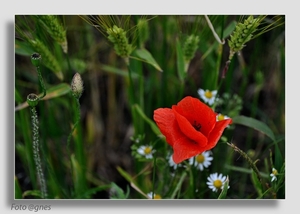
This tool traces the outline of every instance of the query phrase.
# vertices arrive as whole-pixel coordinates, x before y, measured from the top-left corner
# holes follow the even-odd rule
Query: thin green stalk
[[[47,199],[47,190],[46,183],[42,167],[41,160],[39,152],[40,152],[39,137],[39,132],[38,117],[37,112],[35,107],[33,106],[34,107],[30,107],[31,115],[32,126],[33,140],[32,144],[34,160],[36,168],[38,179],[40,184],[41,192],[41,197],[45,199],[46,197]]]
[[[184,171],[181,176],[179,181],[175,188],[175,189],[172,194],[171,197],[171,199],[174,199],[176,194],[180,189],[184,180],[187,175],[187,173],[188,172]]]
[[[264,185],[262,181],[262,177],[261,177],[260,173],[255,164],[248,155],[236,146],[235,145],[231,143],[227,143],[227,145],[228,145],[234,149],[234,151],[238,152],[248,163],[250,166],[254,171],[257,176],[257,177],[260,182],[262,186]]]
[[[71,173],[72,178],[73,176],[73,170],[71,158],[70,143],[73,133],[77,127],[77,126],[80,121],[80,106],[79,99],[76,99],[76,117],[75,122],[71,131],[69,134],[67,141],[67,151],[70,161]]]
[[[81,96],[83,92],[83,82],[81,77],[79,73],[75,73],[75,74],[73,77],[71,84],[72,95],[75,99],[76,103],[75,111],[76,119],[75,117],[75,122],[69,135],[67,141],[67,150],[70,161],[71,175],[73,179],[73,170],[72,157],[70,149],[70,144],[71,138],[80,121],[81,116],[80,111],[80,104],[79,99]],[[78,154],[79,163],[83,163],[82,162],[84,158],[82,154],[83,150],[81,143],[77,143],[76,146],[77,150],[81,151],[80,152],[79,156]]]
[[[156,159],[157,158],[153,157],[153,168],[152,183],[152,191],[153,195],[152,193],[152,199],[154,199],[155,187],[155,178],[156,164]]]

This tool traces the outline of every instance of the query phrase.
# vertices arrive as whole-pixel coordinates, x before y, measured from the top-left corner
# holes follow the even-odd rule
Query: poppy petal
[[[232,119],[226,119],[217,122],[214,128],[210,134],[208,138],[208,143],[206,149],[207,150],[209,150],[216,146],[216,145],[220,138],[224,130],[228,125],[232,123]]]
[[[215,112],[209,107],[198,99],[188,96],[184,98],[173,108],[177,111],[177,112],[187,119],[191,124],[198,123],[201,125],[201,133],[202,133],[206,136],[208,136],[215,126],[216,120]]]
[[[183,134],[193,141],[196,141],[193,143],[197,143],[200,147],[202,147],[206,146],[208,141],[206,136],[205,136],[199,131],[197,131],[187,119],[178,113],[177,112],[176,110],[173,110],[174,113],[179,127]],[[172,108],[173,109],[174,105]]]
[[[178,126],[177,123],[174,113],[171,108],[159,108],[154,111],[154,120],[158,126],[161,132],[166,138],[167,143],[171,146],[173,146],[174,142],[178,139],[180,139],[183,135]]]
[[[197,144],[191,140],[184,136],[173,143],[173,152],[174,150],[173,157],[173,161],[177,164],[183,161],[201,153],[204,151],[205,151],[205,147],[201,147]]]

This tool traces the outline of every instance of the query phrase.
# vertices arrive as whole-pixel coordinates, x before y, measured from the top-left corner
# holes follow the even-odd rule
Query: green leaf
[[[274,141],[275,141],[275,137],[274,134],[270,128],[264,123],[256,119],[250,117],[242,116],[237,116],[233,118],[232,117],[233,123],[233,124],[237,124],[246,126],[254,129],[261,132],[262,133],[266,135]]]
[[[178,74],[180,81],[184,81],[184,80],[186,76],[185,66],[185,62],[183,52],[179,39],[177,39],[176,42],[176,47],[177,61],[176,59],[177,63],[177,68]]]
[[[125,70],[120,69],[112,66],[106,65],[100,65],[101,68],[105,71],[109,73],[113,73],[118,75],[128,77],[128,72]],[[131,75],[132,78],[137,78],[138,76],[137,74],[132,72]]]
[[[118,186],[118,185],[113,182],[112,181],[111,186],[110,193],[111,191],[110,199],[127,199],[129,195],[130,191],[129,186],[127,186],[126,194],[125,195],[123,189]]]
[[[118,166],[117,165],[117,169],[120,174],[128,181],[133,189],[134,189],[146,198],[148,198],[148,197],[138,186],[134,180],[131,175],[130,175],[120,167]]]
[[[160,134],[161,136],[161,133],[156,124],[150,119],[146,116],[138,104],[134,104],[133,107],[135,111],[136,109],[136,111],[145,121],[146,122],[149,124],[152,130],[155,134],[159,136]]]
[[[130,183],[135,183],[134,180],[131,175],[130,175],[120,167],[118,166],[117,165],[117,169],[120,174]]]
[[[29,191],[25,191],[22,196],[24,198],[27,196],[34,196],[39,198],[43,198],[41,196],[41,192],[38,190],[27,190]]]
[[[225,180],[223,188],[218,198],[219,199],[226,199],[227,193],[227,191],[229,187],[229,180],[228,175],[226,179],[227,180]]]
[[[55,98],[66,94],[70,92],[71,90],[71,88],[69,84],[65,83],[61,83],[61,84],[54,86],[48,89],[47,88],[47,92],[46,96],[41,100],[46,100]],[[28,103],[26,102],[25,102],[15,107],[15,111],[17,111],[28,107]],[[38,95],[41,96],[42,94],[42,93]]]
[[[27,56],[31,56],[34,51],[31,46],[30,46],[28,42],[21,41],[16,39],[15,42],[15,53],[20,55]]]
[[[84,173],[82,172],[84,171],[82,167],[76,159],[74,154],[72,155],[71,156],[71,161],[73,173],[73,179],[75,194],[75,198],[77,198],[84,199],[88,197],[86,190],[84,183],[85,185],[85,180],[86,178]]]
[[[231,23],[225,28],[223,37],[225,38],[229,36],[235,29],[237,22],[235,21],[231,21],[233,22],[229,22]]]
[[[153,57],[151,53],[147,50],[143,48],[139,49],[136,49],[134,53],[143,61],[150,64],[157,69],[157,70],[162,72],[163,71],[156,61]]]

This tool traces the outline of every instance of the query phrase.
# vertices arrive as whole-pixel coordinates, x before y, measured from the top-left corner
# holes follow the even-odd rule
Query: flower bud
[[[71,88],[73,96],[77,99],[79,99],[81,97],[83,90],[83,81],[80,74],[79,73],[75,73],[75,75],[73,77],[71,84]]]

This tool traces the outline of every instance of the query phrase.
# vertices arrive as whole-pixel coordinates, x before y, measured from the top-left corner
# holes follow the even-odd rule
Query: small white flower
[[[161,199],[161,196],[158,194],[156,194],[152,192],[151,192],[146,195],[150,198],[148,199]]]
[[[211,165],[211,162],[213,159],[214,158],[209,155],[213,154],[209,151],[206,151],[189,159],[190,166],[191,165],[195,164],[193,165],[201,170],[199,171],[202,171],[210,165]]]
[[[169,166],[174,168],[175,170],[178,166],[179,165],[175,163],[173,159],[173,155],[170,155],[168,159]]]
[[[216,116],[216,121],[221,121],[222,120],[229,119],[229,117],[220,113],[217,115]]]
[[[209,178],[208,176],[208,180],[207,184],[210,189],[212,189],[213,192],[217,192],[218,190],[223,189],[225,181],[226,181],[226,176],[223,176],[220,172],[219,176],[218,173],[212,173],[214,174],[210,174]],[[229,186],[228,187],[229,189]]]
[[[216,115],[216,121],[220,121],[223,120],[231,118],[226,115],[224,115],[220,113]],[[229,126],[231,125],[227,125],[227,128],[231,127]]]
[[[152,159],[153,157],[153,153],[156,151],[152,149],[152,146],[143,146],[145,145],[141,146],[137,149],[137,152],[141,155],[145,156],[146,159]]]
[[[276,175],[277,176],[278,175],[278,171],[274,168],[272,168],[272,173],[270,174],[271,178],[271,182],[278,180],[277,179]]]
[[[217,90],[209,91],[211,90],[205,90],[205,91],[202,89],[198,89],[198,91],[197,91],[201,99],[205,101],[203,102],[209,103],[207,104],[212,105],[215,101],[217,93]]]

